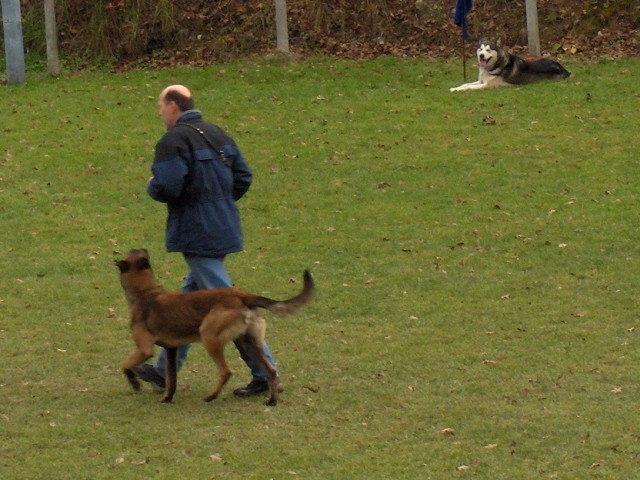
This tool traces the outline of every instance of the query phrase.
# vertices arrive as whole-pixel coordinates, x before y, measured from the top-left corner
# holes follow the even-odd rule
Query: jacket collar
[[[188,110],[182,113],[180,117],[177,119],[176,123],[184,123],[193,120],[200,120],[202,119],[202,115],[201,111],[197,110],[193,109],[195,110]]]

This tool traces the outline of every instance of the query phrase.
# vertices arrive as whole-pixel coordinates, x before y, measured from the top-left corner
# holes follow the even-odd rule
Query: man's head
[[[174,126],[177,120],[183,112],[194,108],[193,98],[189,89],[181,85],[173,85],[164,89],[160,95],[159,100],[159,113],[166,127],[170,128]]]

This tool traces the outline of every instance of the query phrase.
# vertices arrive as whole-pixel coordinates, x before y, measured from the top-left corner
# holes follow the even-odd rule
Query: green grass
[[[640,148],[636,59],[567,63],[574,75],[566,82],[477,92],[449,93],[447,88],[461,83],[459,62],[383,59],[359,62],[314,59],[290,66],[256,60],[198,70],[186,69],[119,74],[73,73],[54,80],[32,73],[26,86],[0,87],[4,115],[0,127],[0,350],[0,468],[4,479],[233,478],[275,479],[386,478],[444,479],[635,478],[640,451],[638,299],[638,206],[637,155]],[[247,382],[247,372],[231,345],[226,351],[237,373],[219,399],[208,405],[200,400],[212,385],[216,371],[200,345],[193,348],[173,405],[162,405],[150,390],[132,393],[118,367],[131,349],[127,309],[112,261],[132,247],[148,247],[161,284],[176,290],[185,271],[181,257],[164,253],[164,208],[147,197],[144,190],[155,142],[163,132],[155,102],[162,87],[175,82],[189,85],[206,117],[226,128],[236,139],[255,172],[254,186],[241,202],[247,250],[228,258],[228,269],[238,286],[257,293],[284,298],[298,289],[302,270],[311,266],[318,285],[318,298],[302,314],[290,319],[269,318],[268,341],[277,358],[286,390],[277,408],[233,398],[232,389]]]

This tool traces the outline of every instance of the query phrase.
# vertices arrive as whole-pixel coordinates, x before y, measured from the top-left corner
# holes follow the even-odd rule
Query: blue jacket
[[[252,180],[251,171],[236,144],[221,128],[203,121],[201,113],[195,109],[183,113],[174,126],[165,133],[156,146],[154,160],[151,168],[153,175],[147,186],[148,194],[155,200],[166,203],[168,210],[166,229],[166,247],[169,252],[178,252],[209,257],[218,257],[243,250],[243,242],[239,211],[235,202],[243,196],[249,188]],[[198,131],[186,123],[201,129],[212,144],[215,150]],[[225,163],[216,149],[222,150],[229,167]]]

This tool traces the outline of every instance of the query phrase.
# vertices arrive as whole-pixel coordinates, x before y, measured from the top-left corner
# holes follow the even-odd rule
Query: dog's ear
[[[117,259],[114,263],[119,269],[121,273],[125,273],[129,270],[131,266],[130,262],[123,260],[117,261]]]
[[[139,258],[135,263],[135,268],[139,271],[152,268],[151,267],[151,266],[148,258]]]

